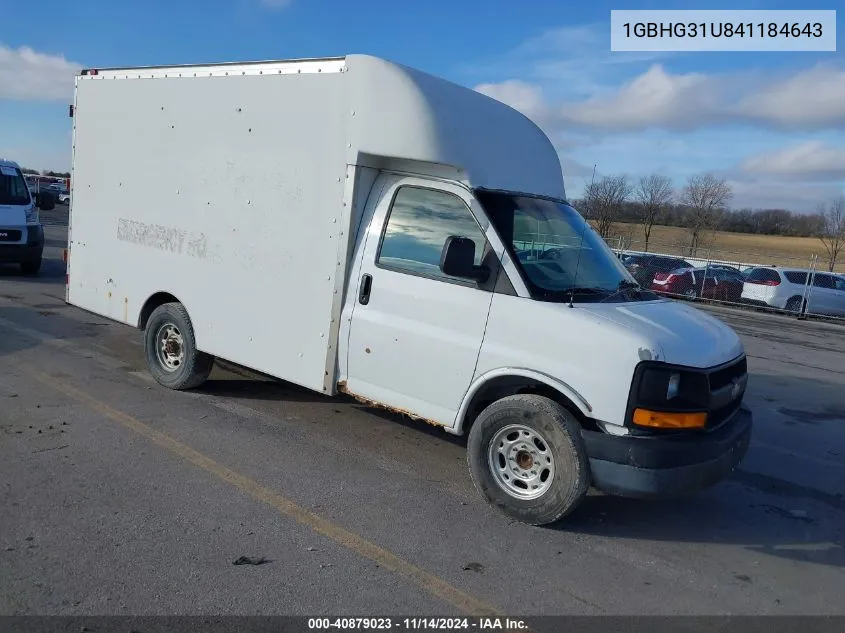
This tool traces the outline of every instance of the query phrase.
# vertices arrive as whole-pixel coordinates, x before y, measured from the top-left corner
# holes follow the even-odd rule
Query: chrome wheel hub
[[[544,494],[550,487],[554,478],[555,470],[554,459],[549,445],[541,434],[527,426],[516,424],[507,426],[498,431],[489,444],[488,455],[489,467],[496,483],[511,496],[521,499],[534,499]]]
[[[177,371],[184,361],[184,342],[183,337],[179,329],[175,325],[167,323],[161,326],[158,330],[156,336],[156,345],[157,357],[162,368],[170,372]]]

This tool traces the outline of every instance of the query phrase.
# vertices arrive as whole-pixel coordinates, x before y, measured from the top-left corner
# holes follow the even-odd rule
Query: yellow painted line
[[[247,494],[348,549],[407,579],[431,595],[452,605],[468,615],[503,617],[502,612],[456,587],[445,580],[407,561],[396,554],[358,535],[301,506],[255,481],[228,468],[173,438],[153,428],[134,417],[112,407],[89,394],[29,366],[18,365],[34,378],[97,412],[106,418],[136,432],[154,443],[235,487]]]

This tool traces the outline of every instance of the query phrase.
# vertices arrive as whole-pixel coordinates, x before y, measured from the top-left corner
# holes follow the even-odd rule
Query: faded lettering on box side
[[[122,218],[118,220],[117,235],[118,240],[161,250],[180,254],[184,253],[192,257],[203,258],[207,255],[207,240],[204,233],[192,233],[181,229],[155,224],[150,224]]]

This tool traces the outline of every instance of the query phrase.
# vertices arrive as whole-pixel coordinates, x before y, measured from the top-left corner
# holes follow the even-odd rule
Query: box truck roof
[[[444,165],[460,170],[456,178],[470,186],[509,190],[565,198],[564,181],[558,156],[551,142],[535,124],[516,110],[476,91],[414,69],[368,55],[351,55],[341,58],[158,67],[84,70],[80,79],[197,78],[212,76],[282,75],[310,73],[345,73],[348,78],[335,97],[347,105],[347,157],[350,164],[381,167],[385,158]]]

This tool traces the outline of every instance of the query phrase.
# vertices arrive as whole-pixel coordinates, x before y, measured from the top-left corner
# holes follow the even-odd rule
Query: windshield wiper
[[[601,302],[606,302],[624,292],[630,290],[642,290],[641,286],[637,283],[623,279],[619,283],[616,291],[604,298],[603,298]]]
[[[573,301],[576,294],[582,295],[587,294],[592,295],[605,293],[610,291],[599,287],[574,287],[574,286],[563,291],[564,293],[568,294],[569,298],[568,307],[573,308],[574,306]]]
[[[572,288],[567,288],[564,292],[568,293],[585,294],[594,294],[607,292],[609,290],[598,287],[570,287]]]

